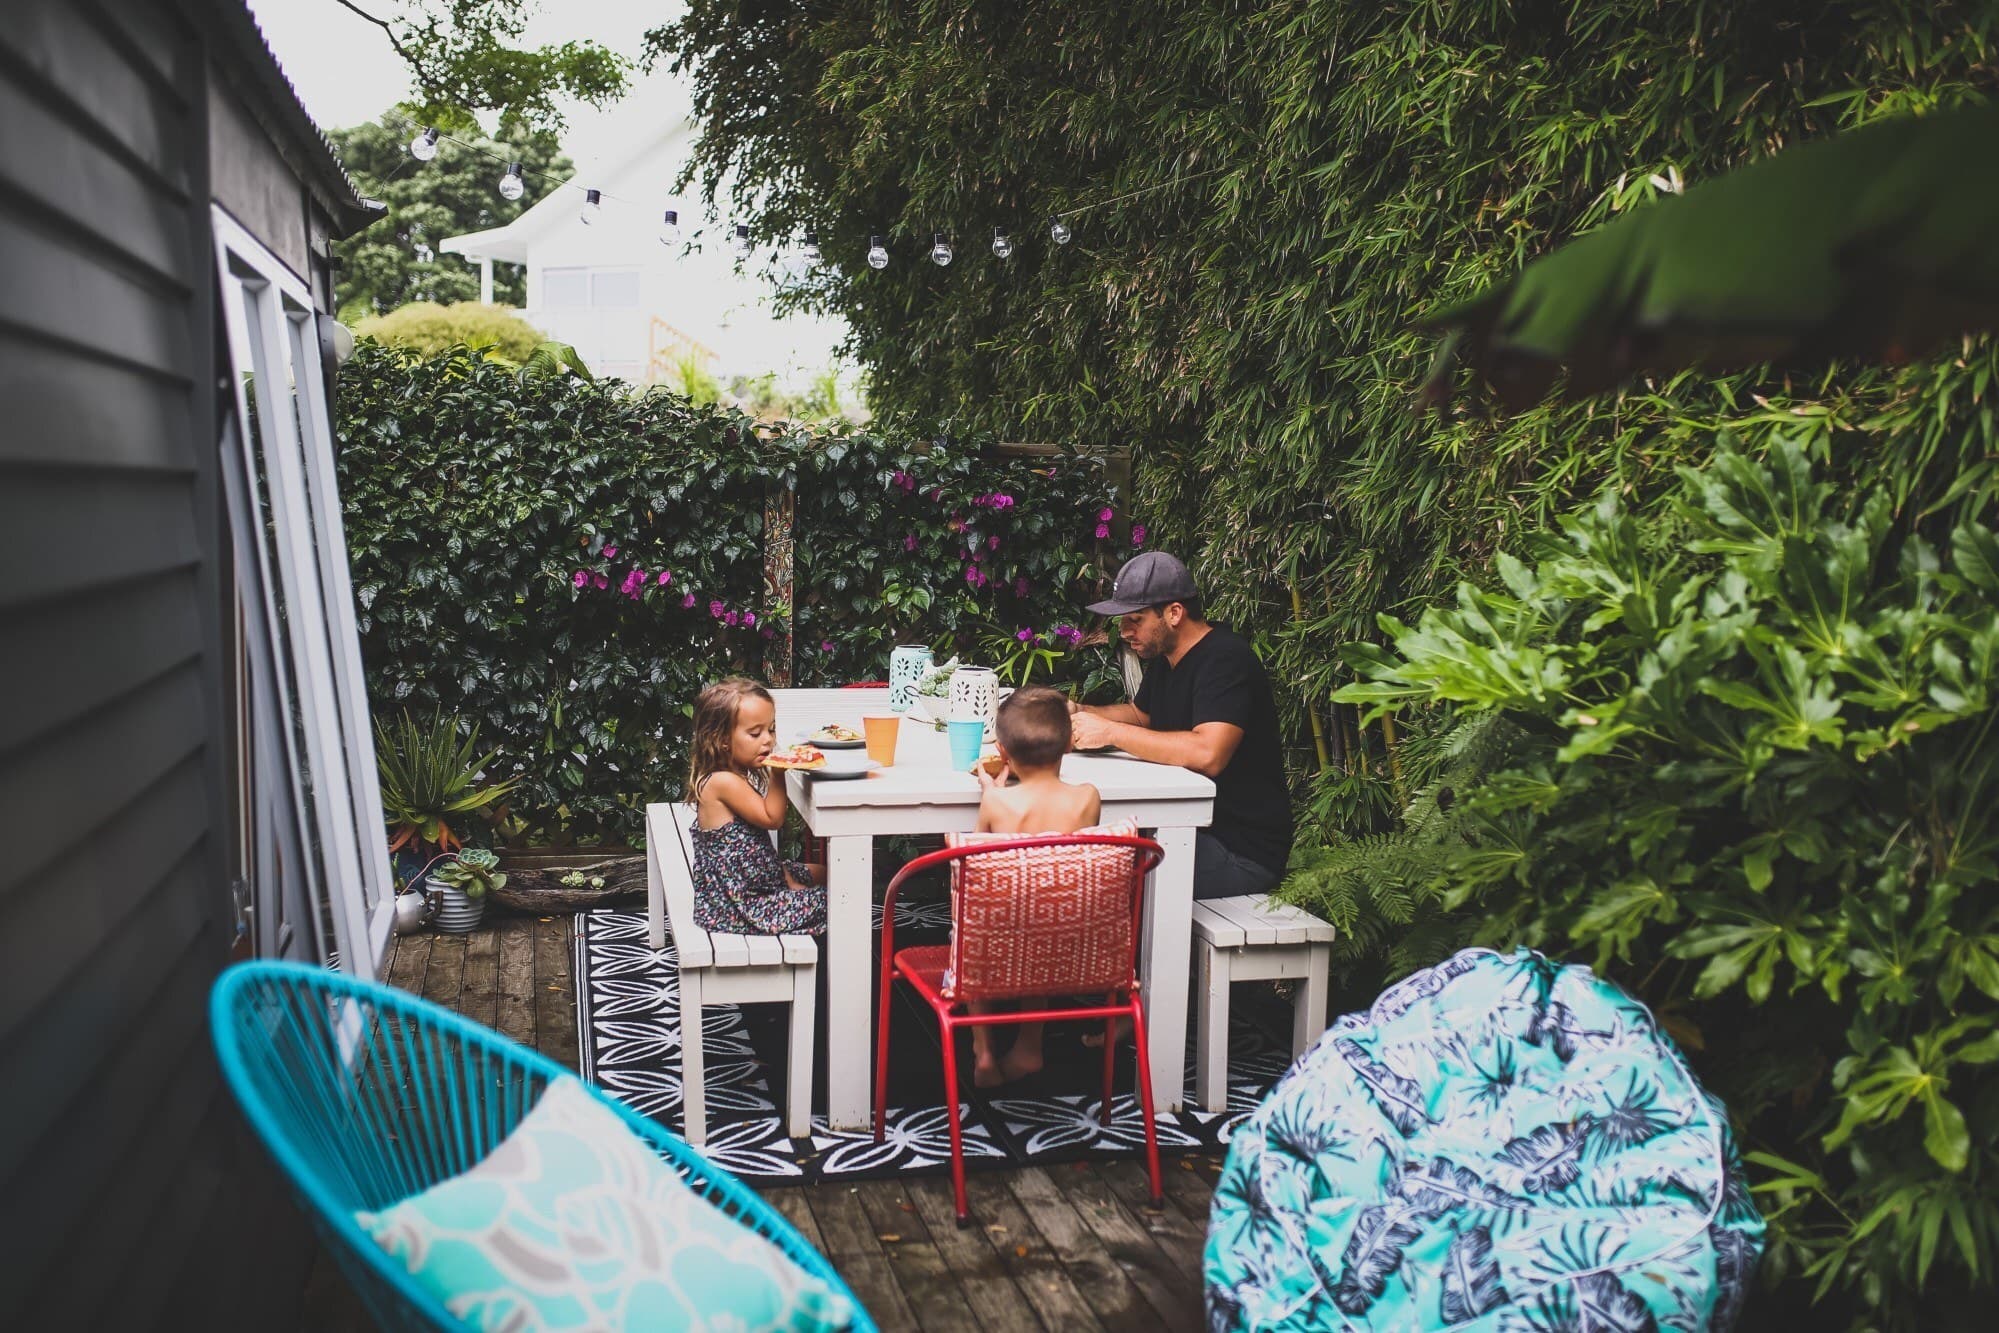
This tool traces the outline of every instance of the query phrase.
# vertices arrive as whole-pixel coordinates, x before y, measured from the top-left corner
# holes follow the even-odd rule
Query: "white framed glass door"
[[[393,899],[370,718],[367,708],[335,470],[334,445],[314,306],[305,285],[219,206],[213,213],[219,287],[233,370],[227,388],[233,410],[220,442],[249,673],[249,756],[256,776],[247,809],[258,851],[250,858],[254,946],[260,955],[307,958],[365,976],[380,976],[393,918]]]

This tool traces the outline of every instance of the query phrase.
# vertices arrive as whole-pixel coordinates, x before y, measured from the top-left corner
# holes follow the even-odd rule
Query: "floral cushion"
[[[971,856],[953,865],[954,930],[942,989],[947,998],[998,999],[1113,990],[1133,982],[1134,932],[1131,897],[1135,850],[1121,846],[1057,845]],[[1136,824],[1129,820],[1108,826],[1093,826],[1068,834],[1033,835],[964,833],[947,836],[947,845],[958,847],[1044,836],[1052,839],[1082,835],[1135,836]]]
[[[530,1114],[477,1166],[380,1212],[357,1212],[356,1223],[452,1313],[478,1329],[711,1329],[742,1333],[798,1333],[847,1328],[855,1316],[850,1300],[792,1262],[777,1247],[710,1205],[573,1077],[552,1081]]]
[[[1391,987],[1368,1012],[1339,1019],[1233,1134],[1227,1164],[1214,1196],[1204,1267],[1209,1330],[1270,1330],[1728,1329],[1735,1323],[1763,1246],[1764,1223],[1748,1194],[1724,1110],[1702,1090],[1645,1008],[1589,971],[1522,950],[1510,957],[1473,949]]]

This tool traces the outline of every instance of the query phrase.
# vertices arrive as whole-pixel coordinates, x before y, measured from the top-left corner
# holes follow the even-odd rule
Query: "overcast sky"
[[[388,45],[385,34],[334,0],[248,0],[269,43],[312,117],[325,129],[343,128],[369,120],[409,94],[410,80],[406,68]],[[637,56],[644,31],[668,21],[682,6],[674,0],[561,0],[540,5],[524,39],[531,45],[590,39],[631,58]],[[599,114],[585,107],[569,107],[566,137],[587,133]],[[397,0],[354,0],[360,8],[386,17],[398,12]]]

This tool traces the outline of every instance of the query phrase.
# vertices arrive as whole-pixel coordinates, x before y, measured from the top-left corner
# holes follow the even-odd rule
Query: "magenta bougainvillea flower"
[[[596,573],[592,575],[592,581],[595,587],[600,590],[609,588],[609,581],[608,576],[602,573]]]
[[[1114,510],[1109,507],[1104,507],[1099,512],[1097,517],[1100,523],[1108,523],[1114,519]]]
[[[988,537],[987,544],[989,550],[995,550],[999,549],[1001,543],[999,535],[992,535]]]
[[[1025,644],[1034,642],[1037,636],[1031,628],[1023,627],[1016,634],[1016,639],[1020,642]]]
[[[576,569],[572,577],[572,583],[574,587],[579,589],[584,587],[590,582],[591,576],[590,571],[583,569]]]
[[[893,484],[906,492],[913,492],[915,488],[915,481],[905,472],[898,470],[893,475]]]
[[[672,580],[672,575],[670,571],[666,570],[661,570],[657,577],[657,583],[661,586],[665,586],[670,584]]]
[[[820,647],[820,651],[829,653],[834,651],[836,644],[830,640],[822,640]]]
[[[1029,595],[1032,585],[1028,579],[1023,576],[1015,578],[1014,591],[1016,596],[1024,598]]]
[[[741,615],[735,611],[730,611],[725,614],[724,623],[730,627],[735,627],[741,624]]]
[[[1107,523],[1099,523],[1096,528],[1094,536],[1098,539],[1103,539],[1108,538],[1110,534],[1110,530]]]
[[[615,559],[618,551],[618,547],[614,545],[606,545],[603,549],[603,557],[606,559]]]
[[[978,587],[986,583],[986,577],[976,565],[967,565],[964,576],[967,583],[974,587]]]
[[[709,604],[709,609],[712,617],[721,619],[725,616],[726,610],[724,603],[719,600],[712,600]]]
[[[1083,637],[1082,632],[1074,626],[1069,624],[1062,624],[1055,627],[1052,632],[1056,641],[1071,646],[1079,644]]]
[[[690,591],[683,596],[682,603],[684,608],[693,608],[697,603],[697,595]]]
[[[903,545],[906,552],[914,552],[917,546],[917,540],[914,534],[906,534],[903,540]]]
[[[1142,524],[1133,524],[1131,531],[1131,541],[1134,546],[1142,546],[1147,538],[1147,527]]]
[[[757,619],[756,614],[752,611],[745,611],[743,614],[743,623],[749,627],[755,627],[757,623]]]

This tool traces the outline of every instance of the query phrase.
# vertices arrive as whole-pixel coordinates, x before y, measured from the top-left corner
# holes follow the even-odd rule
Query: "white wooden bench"
[[[684,803],[647,806],[648,944],[654,951],[663,948],[669,921],[677,958],[683,1083],[683,1137],[697,1147],[705,1142],[705,1070],[702,1015],[704,1006],[766,1002],[790,1004],[786,1113],[788,1135],[801,1138],[810,1133],[818,944],[807,935],[751,935],[705,931],[695,924],[692,837],[696,806]]]
[[[1274,903],[1261,894],[1194,901],[1192,923],[1201,1002],[1197,1025],[1196,1094],[1202,1109],[1218,1113],[1226,1109],[1230,986],[1237,981],[1296,978],[1292,1050],[1294,1060],[1316,1040],[1325,1027],[1329,990],[1329,959],[1334,927],[1297,906]]]

